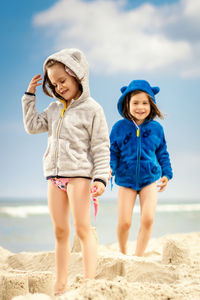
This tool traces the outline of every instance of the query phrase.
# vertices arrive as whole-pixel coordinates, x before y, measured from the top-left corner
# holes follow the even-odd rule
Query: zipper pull
[[[137,129],[136,134],[137,137],[139,137],[140,130],[138,125],[137,124],[134,120],[133,118],[132,121],[135,125]]]
[[[64,100],[60,100],[60,102],[62,102],[64,106],[64,109],[61,109],[61,117],[62,119],[65,111],[66,111],[67,107],[66,106],[66,102]]]

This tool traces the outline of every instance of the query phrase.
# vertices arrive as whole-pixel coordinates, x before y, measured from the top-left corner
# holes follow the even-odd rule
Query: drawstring
[[[113,188],[113,177],[112,175],[110,180],[111,188],[111,192]]]

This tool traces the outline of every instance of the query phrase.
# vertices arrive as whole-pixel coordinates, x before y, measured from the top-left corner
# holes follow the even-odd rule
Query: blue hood
[[[149,83],[147,81],[143,80],[134,80],[127,86],[123,86],[121,89],[122,94],[118,101],[118,110],[121,116],[123,116],[122,112],[122,108],[123,102],[127,94],[128,94],[134,91],[139,90],[147,93],[151,96],[152,100],[156,103],[155,96],[160,90],[160,88],[158,87],[151,87]]]

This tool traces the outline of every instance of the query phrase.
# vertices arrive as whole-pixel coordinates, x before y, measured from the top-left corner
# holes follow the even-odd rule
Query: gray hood
[[[74,72],[77,78],[80,82],[82,86],[83,90],[82,94],[78,100],[84,99],[90,96],[89,83],[89,66],[86,58],[84,54],[80,50],[73,48],[69,49],[64,49],[49,56],[45,61],[43,67],[44,73],[45,71],[45,67],[48,61],[52,59],[62,63],[68,67],[68,68]],[[52,93],[52,97],[53,97],[59,100],[56,96]]]

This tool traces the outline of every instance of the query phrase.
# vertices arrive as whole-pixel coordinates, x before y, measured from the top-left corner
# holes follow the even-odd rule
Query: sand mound
[[[166,241],[163,247],[163,249],[162,262],[166,264],[172,264],[176,265],[183,264],[190,264],[191,262],[190,253],[190,249],[188,244],[181,242],[175,239],[170,239]]]
[[[56,298],[62,300],[99,300],[103,299],[116,300],[114,299],[137,300],[200,300],[200,233],[192,233],[183,235],[171,235],[156,239],[151,240],[145,256],[142,258],[130,255],[124,255],[118,252],[118,245],[114,244],[110,246],[100,246],[99,249],[97,269],[95,280],[83,281],[82,257],[81,252],[73,252],[70,257],[68,290],[66,294],[61,297]],[[43,300],[53,299],[53,285],[55,274],[55,256],[54,252],[44,252],[32,253],[25,252],[14,254],[0,247],[0,299],[3,300],[45,299]],[[134,243],[129,243],[128,254],[133,253]]]
[[[54,272],[55,270],[55,253],[53,252],[40,252],[36,253],[26,252],[22,252],[20,253],[8,256],[7,261],[8,266],[12,269],[28,271],[50,271]]]

